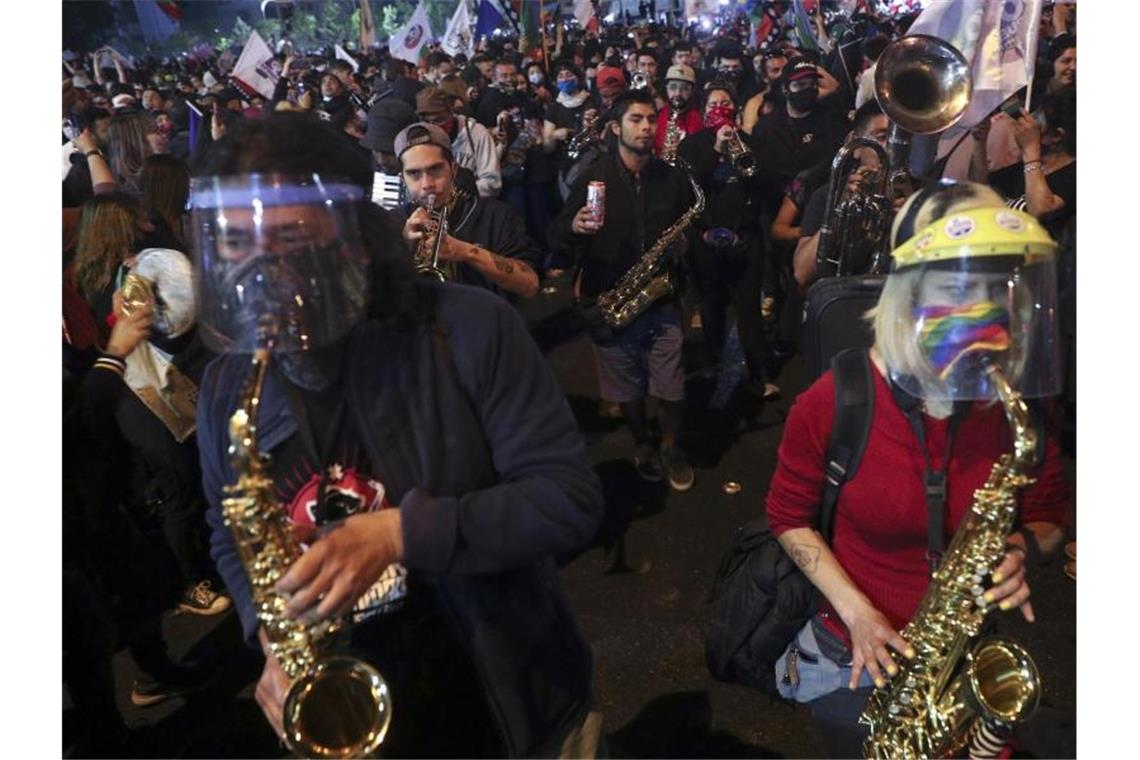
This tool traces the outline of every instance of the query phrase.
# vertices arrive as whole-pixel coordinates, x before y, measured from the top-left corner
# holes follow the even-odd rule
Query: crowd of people
[[[738,336],[746,391],[761,403],[781,394],[776,379],[797,348],[804,297],[822,275],[818,252],[835,182],[857,195],[886,170],[870,146],[855,151],[847,175],[834,177],[834,157],[853,136],[886,147],[891,122],[872,87],[877,58],[915,17],[815,12],[814,45],[781,30],[760,44],[729,19],[711,31],[650,20],[586,31],[558,21],[541,51],[504,36],[480,40],[475,56],[449,55],[434,45],[417,66],[375,48],[351,61],[279,44],[271,98],[231,78],[235,53],[127,61],[94,50],[63,83],[64,676],[87,730],[81,752],[117,757],[131,738],[116,708],[110,655],[126,644],[140,671],[129,700],[141,708],[202,688],[212,674],[169,660],[159,622],[168,610],[213,617],[236,607],[246,644],[267,654],[256,696],[274,730],[289,741],[281,710],[290,681],[221,504],[239,469],[227,430],[248,389],[249,356],[270,329],[273,361],[258,403],[260,451],[271,456],[272,492],[309,547],[276,586],[289,620],[353,616],[353,645],[375,654],[404,713],[387,736],[388,754],[594,756],[605,751],[588,647],[558,586],[555,560],[591,543],[607,508],[573,414],[516,308],[550,283],[563,283],[592,346],[601,413],[623,420],[634,441],[628,455],[639,477],[685,493],[698,477],[686,449],[686,374],[730,372]],[[771,690],[811,706],[842,753],[865,736],[856,720],[872,688],[882,687],[914,649],[901,635],[929,584],[931,514],[951,537],[994,461],[1012,445],[1000,407],[983,403],[978,354],[1016,355],[1001,367],[1042,400],[1043,439],[1035,484],[1024,492],[1019,519],[987,582],[984,603],[1033,617],[1024,565],[1059,552],[1074,512],[1060,457],[1075,455],[1076,6],[1059,3],[1043,12],[1031,111],[1007,106],[978,124],[936,175],[916,166],[910,190],[890,199],[890,249],[899,252],[873,316],[872,415],[861,469],[846,476],[826,541],[818,523],[837,394],[830,371],[799,397],[786,424],[766,508],[773,534],[821,593],[821,604],[776,663]],[[933,259],[906,247],[950,219],[993,236]],[[684,337],[702,333],[704,367],[685,367]],[[1026,301],[1054,307],[1055,327],[1008,305]],[[464,716],[462,728],[440,733],[430,715]],[[931,477],[942,483],[932,508]]]

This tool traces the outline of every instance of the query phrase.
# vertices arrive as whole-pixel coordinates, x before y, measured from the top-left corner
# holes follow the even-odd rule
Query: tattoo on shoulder
[[[805,573],[813,573],[816,569],[818,565],[820,555],[820,551],[818,547],[805,544],[793,544],[790,549],[790,554],[798,567]]]

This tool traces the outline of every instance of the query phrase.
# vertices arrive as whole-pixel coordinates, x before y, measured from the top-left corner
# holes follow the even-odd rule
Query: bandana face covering
[[[940,380],[945,382],[955,370],[960,360],[969,355],[985,352],[1001,352],[1009,350],[1011,343],[1009,313],[994,301],[982,301],[964,306],[937,306],[916,308],[915,315],[921,324],[919,342]]]
[[[718,129],[727,124],[735,124],[735,108],[732,106],[713,106],[705,115],[704,121],[707,128]]]

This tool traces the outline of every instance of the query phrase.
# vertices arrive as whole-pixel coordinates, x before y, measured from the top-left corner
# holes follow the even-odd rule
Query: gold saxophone
[[[678,123],[680,108],[676,100],[671,102],[670,114],[667,123],[660,158],[671,165],[676,165],[678,148],[682,138],[682,133]]]
[[[870,736],[863,745],[866,758],[935,758],[948,756],[965,746],[978,720],[1006,727],[1025,720],[1035,711],[1040,693],[1039,677],[1034,662],[1019,644],[993,637],[975,641],[989,609],[982,599],[984,578],[1000,563],[1005,553],[1006,540],[1015,522],[1017,491],[1034,481],[1025,473],[1031,468],[1038,439],[1025,404],[994,364],[986,369],[998,392],[1014,436],[1014,452],[998,458],[985,485],[975,491],[969,512],[964,516],[914,616],[901,633],[913,646],[917,656],[911,660],[899,658],[899,671],[885,688],[873,691],[859,721],[870,727]]]
[[[269,458],[258,450],[257,414],[275,331],[265,323],[259,330],[259,346],[253,355],[251,375],[243,391],[242,404],[229,419],[230,455],[238,480],[226,488],[221,510],[227,527],[232,531],[238,553],[248,576],[258,619],[267,637],[269,649],[292,682],[284,702],[283,723],[288,747],[300,757],[340,758],[368,756],[380,748],[390,724],[392,707],[387,683],[376,668],[359,659],[343,656],[319,656],[318,646],[329,641],[342,625],[338,620],[311,625],[283,616],[286,598],[273,588],[302,551],[275,496],[273,480],[268,470]]]
[[[665,253],[685,232],[703,212],[705,205],[705,196],[699,185],[681,162],[694,192],[695,202],[681,217],[664,231],[654,245],[644,252],[638,262],[626,272],[612,288],[599,294],[596,302],[606,323],[612,327],[625,327],[653,303],[673,291],[673,284],[668,266],[661,272]]]

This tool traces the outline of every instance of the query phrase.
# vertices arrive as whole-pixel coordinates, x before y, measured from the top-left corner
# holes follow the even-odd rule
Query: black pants
[[[156,514],[164,537],[176,564],[182,587],[212,575],[206,548],[205,500],[202,494],[196,435],[179,444],[156,416],[132,392],[124,392],[116,411],[116,420],[123,437],[135,451],[137,464],[141,469],[141,498]]]
[[[483,688],[463,643],[458,640],[430,588],[417,584],[410,587],[411,595],[399,612],[373,617],[353,629],[352,649],[378,668],[388,683],[392,700],[392,722],[383,746],[384,755],[390,757],[502,757],[506,750],[487,704]]]
[[[862,744],[869,734],[868,727],[857,722],[868,699],[873,690],[869,688],[863,688],[851,691],[846,688],[841,688],[810,703],[812,720],[818,731],[828,756],[834,758],[863,758]]]
[[[726,248],[715,248],[699,238],[694,251],[695,276],[703,331],[713,360],[718,363],[722,359],[728,330],[728,311],[731,306],[735,312],[740,339],[751,378],[760,381],[764,379],[764,364],[766,353],[763,318],[761,312],[764,278],[763,248],[759,235],[747,234],[742,243]]]

